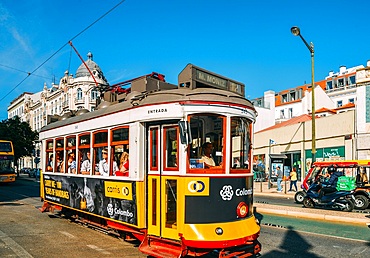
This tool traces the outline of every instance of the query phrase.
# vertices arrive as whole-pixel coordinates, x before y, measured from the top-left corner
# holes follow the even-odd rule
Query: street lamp
[[[315,123],[315,97],[314,76],[314,46],[312,42],[311,41],[309,45],[300,33],[300,29],[295,26],[291,28],[291,33],[295,36],[299,36],[309,50],[311,54],[311,72],[312,70],[311,77],[312,98],[312,165],[314,161],[315,163],[316,157],[316,144]]]

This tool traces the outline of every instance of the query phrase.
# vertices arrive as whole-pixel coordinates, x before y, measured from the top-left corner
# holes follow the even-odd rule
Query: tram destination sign
[[[207,83],[215,85],[215,86],[223,89],[227,89],[227,81],[223,79],[212,75],[201,71],[200,70],[196,70],[196,78],[201,81],[203,81]]]
[[[192,89],[199,88],[216,88],[233,92],[238,94],[244,97],[244,91],[245,85],[239,82],[209,71],[191,64],[188,64],[179,75],[179,87],[187,87]]]

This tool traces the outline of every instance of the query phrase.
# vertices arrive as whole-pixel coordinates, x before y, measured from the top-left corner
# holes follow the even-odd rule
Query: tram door
[[[150,126],[148,132],[148,166],[148,206],[147,210],[148,216],[148,234],[173,239],[178,239],[177,222],[178,212],[177,189],[179,171],[178,166],[178,157],[179,159],[178,144],[179,136],[177,124],[160,125]]]

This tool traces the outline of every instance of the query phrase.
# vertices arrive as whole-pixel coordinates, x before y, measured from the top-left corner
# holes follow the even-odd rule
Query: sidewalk
[[[255,202],[253,205],[258,213],[262,213],[273,214],[283,216],[288,216],[300,218],[304,218],[318,220],[323,220],[335,222],[339,222],[361,224],[370,226],[370,214],[365,212],[370,212],[370,210],[368,209],[363,213],[355,211],[351,212],[336,211],[332,210],[328,210],[321,208],[312,209],[301,206],[282,206]],[[288,181],[285,189],[285,182],[282,182],[283,190],[282,192],[277,192],[277,187],[276,182],[273,183],[269,190],[267,182],[254,182],[254,196],[271,196],[279,198],[284,198],[291,199],[293,205],[294,201],[295,202],[294,198],[295,192],[288,192],[290,184]],[[297,182],[298,190],[300,190],[300,182]]]

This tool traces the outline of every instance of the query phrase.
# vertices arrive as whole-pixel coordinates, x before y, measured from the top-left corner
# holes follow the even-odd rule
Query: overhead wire
[[[52,58],[59,52],[67,45],[69,45],[69,42],[72,41],[82,34],[111,12],[124,2],[126,1],[124,0],[121,1],[109,10],[106,12],[96,20],[89,25],[70,39],[64,44],[56,51],[49,57],[32,71],[33,72],[28,72],[27,76],[22,80],[14,87],[4,96],[0,99],[1,102],[3,100],[9,95],[17,88],[31,75],[32,75],[46,63]]]
[[[1,64],[0,65],[0,66],[13,70],[23,73],[30,74],[30,72],[24,71],[17,68],[11,67],[7,65]],[[50,79],[51,78],[35,74],[31,74],[34,76],[46,79]]]

